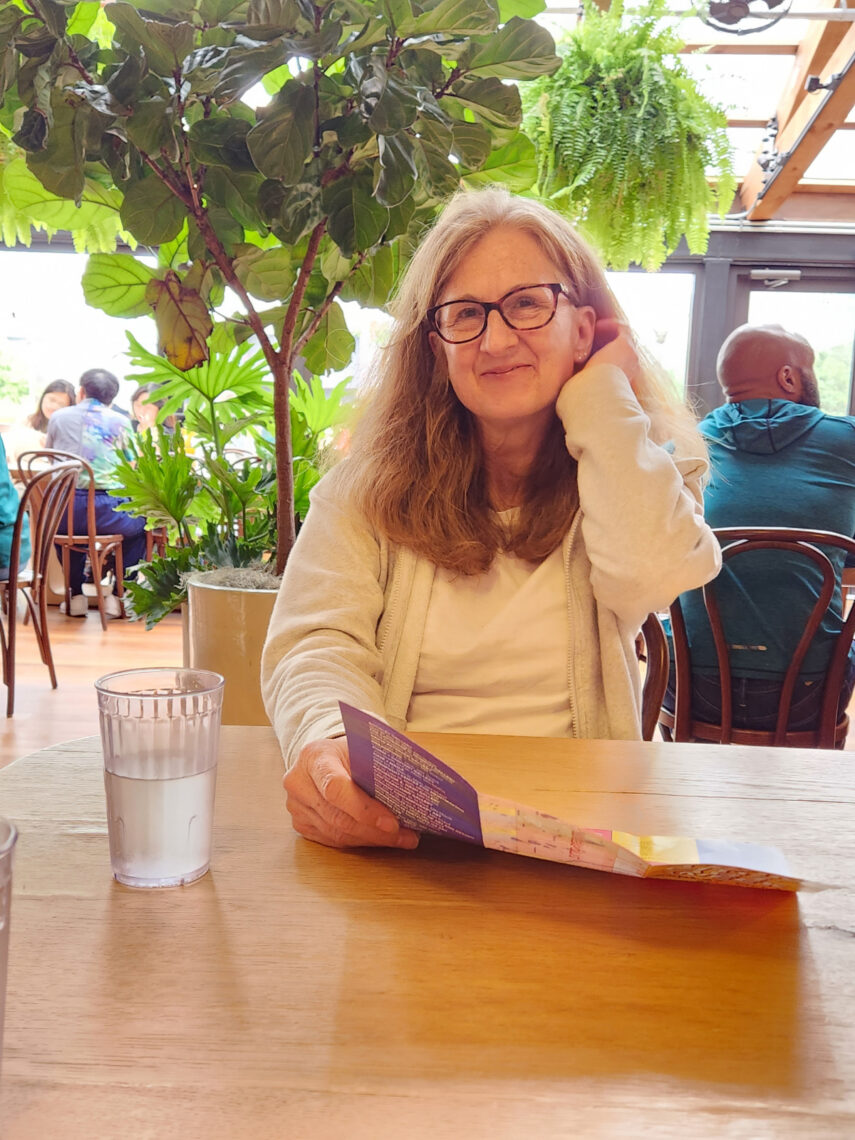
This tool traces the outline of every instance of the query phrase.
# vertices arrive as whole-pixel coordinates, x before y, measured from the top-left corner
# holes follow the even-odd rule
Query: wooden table
[[[794,870],[842,889],[803,895],[627,879],[426,839],[418,852],[328,850],[295,837],[285,812],[278,751],[268,728],[223,729],[212,872],[192,887],[148,892],[123,888],[110,878],[98,741],[93,738],[38,752],[0,773],[0,810],[20,827],[15,875],[0,1134],[7,1140],[272,1140],[627,1136],[708,1137],[844,1137],[855,1131],[855,778],[850,754],[683,745],[421,735],[419,739],[486,791],[521,799],[588,824],[645,832],[754,839],[787,847]]]

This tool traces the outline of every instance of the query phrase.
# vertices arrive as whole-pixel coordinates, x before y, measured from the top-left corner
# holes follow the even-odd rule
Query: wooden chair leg
[[[96,588],[96,595],[102,629],[107,631],[107,618],[104,597],[101,588],[101,581],[103,574],[104,556],[93,541],[90,550],[90,561],[93,578]]]
[[[29,609],[33,617],[33,625],[36,635],[42,660],[48,669],[52,688],[56,689],[58,685],[49,634],[49,628],[47,616],[47,607],[46,592],[43,587],[39,593],[37,603],[28,597]]]
[[[15,663],[17,612],[17,598],[9,596],[9,590],[7,590],[8,611],[5,662],[6,666],[5,677],[7,688],[7,701],[6,714],[7,718],[12,717],[14,710],[15,682]]]

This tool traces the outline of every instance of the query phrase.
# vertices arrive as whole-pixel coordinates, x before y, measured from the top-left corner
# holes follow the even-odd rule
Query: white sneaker
[[[68,611],[68,616],[77,617],[83,617],[87,616],[89,603],[87,597],[82,594],[71,595],[70,604],[70,608]],[[61,602],[59,607],[60,613],[66,615],[67,611],[65,602]]]
[[[106,616],[114,618],[120,618],[124,617],[124,611],[123,602],[114,593],[104,597],[104,609]]]

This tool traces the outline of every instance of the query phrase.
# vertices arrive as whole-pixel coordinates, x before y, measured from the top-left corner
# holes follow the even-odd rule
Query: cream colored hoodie
[[[720,566],[720,549],[702,516],[701,480],[706,466],[700,458],[675,458],[648,437],[649,422],[622,371],[613,365],[588,366],[565,385],[556,403],[570,454],[577,460],[580,506],[563,543],[570,645],[566,682],[576,737],[640,739],[640,679],[634,639],[649,612],[665,609],[678,594],[715,578]],[[341,700],[381,717],[397,729],[404,731],[436,566],[375,532],[349,503],[346,459],[314,488],[311,508],[289,560],[262,656],[262,694],[289,768],[306,742],[344,734],[337,701]]]

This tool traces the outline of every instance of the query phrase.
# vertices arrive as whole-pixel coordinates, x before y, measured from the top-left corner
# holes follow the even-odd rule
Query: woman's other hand
[[[312,741],[302,749],[295,764],[285,775],[283,783],[287,796],[286,803],[295,830],[306,838],[332,847],[379,846],[414,848],[418,845],[418,834],[401,826],[389,809],[360,789],[351,778],[347,745],[345,738]]]
[[[628,324],[615,318],[604,318],[597,320],[592,352],[584,367],[597,364],[608,364],[616,366],[624,372],[634,390],[640,373],[641,365],[640,352],[634,336]]]

